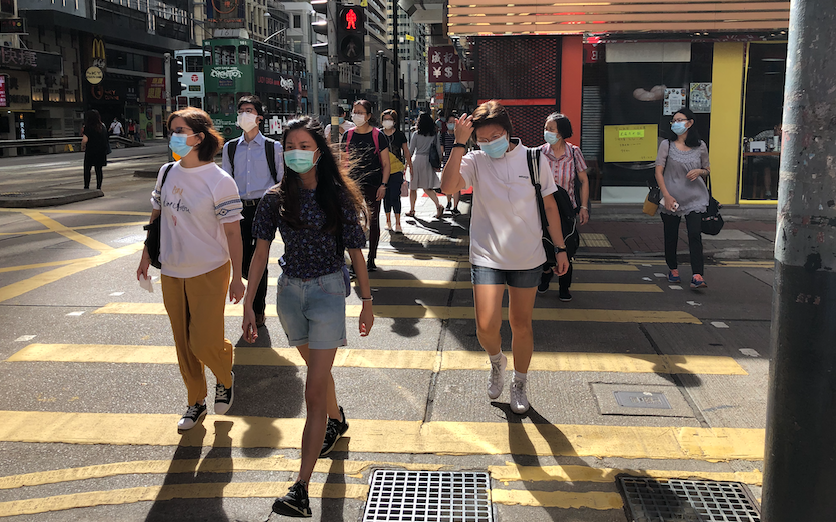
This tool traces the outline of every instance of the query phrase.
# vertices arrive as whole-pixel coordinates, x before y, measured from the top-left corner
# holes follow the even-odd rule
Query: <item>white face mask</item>
[[[357,127],[364,125],[366,122],[366,115],[364,115],[352,114],[352,121]]]
[[[383,120],[382,123],[382,125],[384,129],[390,129],[394,127],[394,121],[390,120]]]
[[[257,119],[258,115],[253,113],[243,112],[238,114],[237,121],[238,126],[245,132],[248,132],[252,130],[257,127]]]

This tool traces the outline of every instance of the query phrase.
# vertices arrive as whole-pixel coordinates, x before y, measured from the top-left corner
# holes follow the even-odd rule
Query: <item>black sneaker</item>
[[[178,422],[178,430],[184,431],[193,428],[206,414],[207,409],[205,404],[196,403],[195,405],[189,406],[186,412]]]
[[[370,272],[374,272],[378,269],[373,259],[369,259],[367,262],[367,271]]]
[[[280,515],[298,518],[310,518],[312,514],[309,503],[309,499],[305,482],[298,481],[290,487],[288,494],[276,500],[272,507],[272,511]]]
[[[336,420],[328,418],[325,437],[323,443],[320,455],[320,457],[326,456],[328,454],[332,451],[337,442],[348,429],[350,425],[346,422],[342,406],[340,409],[340,420]]]
[[[548,291],[550,287],[550,283],[553,277],[553,272],[549,271],[542,274],[541,277],[541,281],[539,285],[537,290],[539,294],[544,294]]]
[[[565,302],[569,302],[572,300],[572,296],[568,289],[560,289],[559,292],[559,297],[560,301]]]
[[[461,211],[456,207],[452,209],[451,212],[453,215],[457,215],[457,216],[461,214]]]
[[[452,205],[451,206],[451,201],[448,201],[445,207],[445,209],[449,211],[450,210]]]
[[[227,389],[221,382],[216,383],[214,408],[215,414],[223,415],[227,413],[233,403],[233,396],[234,381],[235,377],[233,372],[231,372],[232,385]]]

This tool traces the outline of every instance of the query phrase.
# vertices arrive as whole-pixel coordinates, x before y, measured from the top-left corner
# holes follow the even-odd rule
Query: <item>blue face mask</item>
[[[308,172],[314,165],[313,157],[316,150],[289,150],[284,152],[284,159],[287,166],[292,170],[300,174]]]
[[[546,131],[544,131],[544,138],[546,142],[550,145],[555,145],[559,140],[557,133]]]
[[[455,123],[447,123],[446,125],[448,130],[454,130],[455,128]]]
[[[504,134],[503,136],[487,143],[479,143],[479,148],[492,158],[497,159],[503,157],[509,146],[509,142],[507,137]]]
[[[671,125],[671,129],[675,134],[680,135],[684,134],[688,129],[687,130],[686,123],[684,122],[675,122]]]
[[[193,146],[187,145],[186,140],[187,142],[188,137],[194,136],[196,134],[188,135],[179,133],[175,133],[170,136],[169,148],[176,154],[182,158],[189,154],[193,150]]]
[[[343,117],[339,117],[338,119],[338,123],[341,125],[345,122],[345,118]]]

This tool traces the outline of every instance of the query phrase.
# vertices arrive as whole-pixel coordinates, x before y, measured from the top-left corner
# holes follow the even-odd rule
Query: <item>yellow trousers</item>
[[[231,372],[233,357],[233,344],[224,337],[224,311],[230,276],[230,262],[203,275],[190,278],[177,278],[163,275],[161,279],[164,304],[170,319],[181,373],[187,389],[189,406],[204,399],[207,394],[207,385],[204,372],[204,365],[209,366],[218,381],[228,388],[232,385]]]

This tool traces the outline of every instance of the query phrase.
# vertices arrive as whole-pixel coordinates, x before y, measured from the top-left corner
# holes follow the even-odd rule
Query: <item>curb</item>
[[[20,197],[13,196],[8,198],[8,192],[4,197],[0,197],[0,208],[31,208],[55,206],[61,205],[103,197],[104,195],[103,191],[94,189],[95,190],[82,190],[62,191],[54,195],[39,195],[36,193],[20,193]]]

